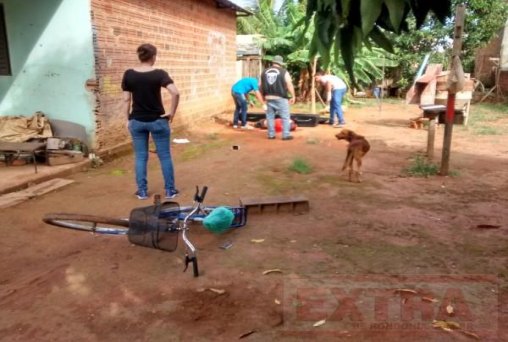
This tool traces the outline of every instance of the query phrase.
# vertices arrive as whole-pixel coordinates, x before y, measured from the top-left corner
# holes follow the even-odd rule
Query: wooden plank
[[[245,198],[245,197],[240,198],[241,204],[245,206],[254,205],[261,205],[281,203],[304,202],[308,202],[308,198],[298,195],[300,196],[282,196],[260,197],[249,197]]]
[[[45,194],[65,186],[74,182],[73,180],[59,178],[55,178],[45,182],[40,183],[23,190],[11,193],[5,194],[0,196],[0,208],[7,208],[18,204],[25,201]]]
[[[240,201],[241,205],[244,206],[249,213],[265,213],[272,212],[276,213],[283,212],[288,212],[301,213],[309,211],[309,202],[307,198],[303,196],[276,196],[272,197],[266,197],[258,198],[254,197],[248,198],[241,198]]]

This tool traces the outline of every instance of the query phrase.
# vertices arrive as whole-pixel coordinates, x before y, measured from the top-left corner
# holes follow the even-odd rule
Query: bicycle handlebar
[[[203,202],[207,192],[208,188],[209,187],[205,186],[202,189],[201,194],[199,194],[199,188],[200,187],[196,186],[196,191],[194,197],[194,201],[199,202],[197,203],[201,203]]]

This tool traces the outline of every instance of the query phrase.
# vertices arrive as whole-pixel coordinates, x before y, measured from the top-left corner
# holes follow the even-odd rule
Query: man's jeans
[[[334,124],[335,113],[336,114],[338,119],[338,124],[345,124],[345,122],[342,109],[342,101],[343,97],[346,92],[346,89],[336,89],[332,91],[332,97],[330,103],[330,117],[329,124],[332,125]]]
[[[164,184],[165,190],[175,189],[174,180],[174,173],[173,164],[170,151],[170,128],[167,120],[162,118],[155,121],[147,122],[138,121],[133,119],[129,121],[128,127],[132,137],[135,156],[135,172],[138,191],[142,190],[147,191],[147,164],[149,156],[149,135],[151,134],[156,147],[156,151],[159,159],[164,179]]]
[[[290,119],[290,112],[289,103],[288,99],[281,98],[279,99],[267,99],[267,109],[266,114],[268,133],[268,137],[275,137],[275,114],[278,113],[282,120],[282,137],[284,138],[290,136],[290,128],[291,124]]]
[[[233,92],[232,93],[236,108],[235,109],[233,121],[233,125],[238,126],[238,121],[241,120],[241,122],[242,126],[246,126],[247,122],[247,111],[248,103],[246,99],[246,95]]]

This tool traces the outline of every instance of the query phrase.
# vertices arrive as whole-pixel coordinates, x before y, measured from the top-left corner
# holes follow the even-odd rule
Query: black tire
[[[129,220],[125,219],[88,215],[65,213],[50,213],[43,216],[43,221],[48,224],[60,227],[102,234],[117,235],[123,235],[127,234],[129,225]]]

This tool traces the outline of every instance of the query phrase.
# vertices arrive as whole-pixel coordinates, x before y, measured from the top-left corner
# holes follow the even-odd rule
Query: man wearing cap
[[[326,88],[327,98],[327,102],[330,107],[330,114],[329,125],[338,128],[343,127],[345,123],[342,107],[342,100],[344,96],[347,91],[347,86],[345,82],[337,76],[333,75],[327,75],[322,71],[318,71],[315,76],[315,80],[320,83]],[[337,116],[337,123],[334,123],[335,119],[335,116]]]
[[[266,114],[268,133],[268,139],[275,139],[275,114],[278,113],[282,120],[282,140],[290,140],[294,138],[290,134],[291,123],[290,120],[290,110],[289,105],[295,103],[295,93],[291,78],[287,70],[282,67],[284,65],[283,58],[278,55],[273,58],[271,66],[262,72],[260,84],[261,92],[267,105]]]

